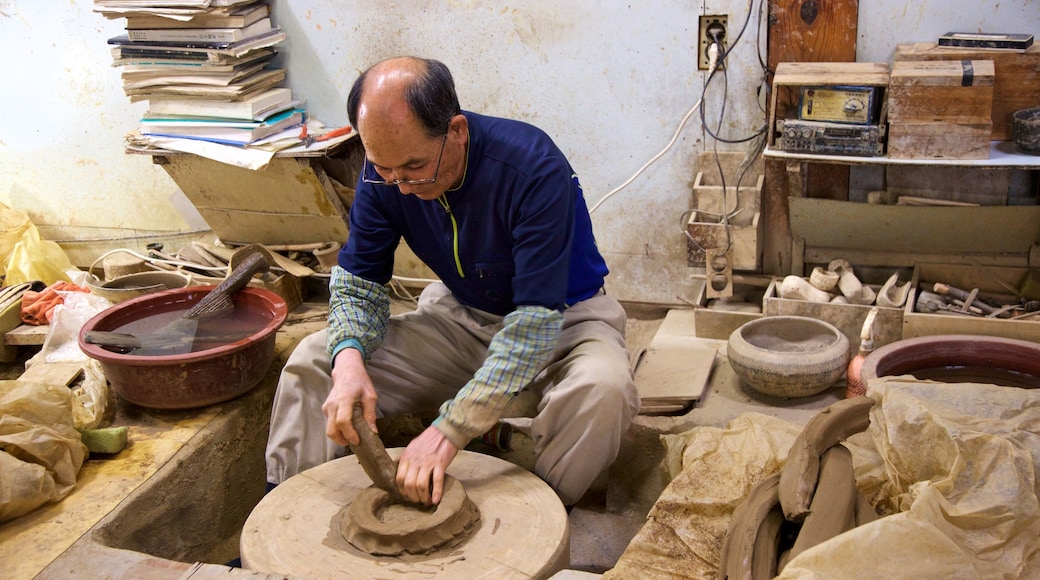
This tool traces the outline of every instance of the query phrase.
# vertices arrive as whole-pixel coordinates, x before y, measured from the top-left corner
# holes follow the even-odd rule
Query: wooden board
[[[4,334],[4,344],[15,346],[40,346],[44,344],[49,327],[49,325],[43,325],[41,326],[23,324]]]
[[[341,511],[348,508],[356,495],[372,483],[353,455],[331,461],[291,477],[267,494],[251,513],[242,530],[240,552],[245,569],[317,580],[324,578],[420,578],[426,580],[441,578],[546,578],[569,566],[569,533],[567,513],[553,490],[534,474],[499,458],[463,450],[457,455],[447,472],[461,482],[482,515],[478,527],[462,544],[420,556],[377,557],[361,552],[349,544],[331,525]],[[392,458],[398,458],[403,448],[387,449]]]
[[[792,200],[791,226],[796,236],[805,239],[806,247],[847,248],[869,248],[877,252],[913,250],[922,253],[1019,253],[1027,255],[1032,244],[1040,238],[1040,206],[936,207],[891,206],[799,198]]]
[[[19,378],[19,380],[31,382],[69,386],[82,374],[85,362],[67,362],[49,363],[41,362],[29,367]]]
[[[895,165],[884,166],[885,189],[894,201],[906,196],[940,200],[945,200],[983,205],[1008,206],[1009,192],[1011,187],[1012,171],[980,171],[976,169],[960,167],[939,167]]]
[[[680,410],[698,400],[703,396],[712,372],[720,342],[697,337],[694,324],[694,309],[672,309],[668,313],[636,367],[634,378],[643,405],[642,414]]]
[[[768,68],[775,71],[780,62],[855,62],[858,34],[858,0],[841,0],[826,3],[815,0],[770,0],[768,4],[769,18],[768,43]],[[791,238],[788,222],[787,196],[789,191],[788,176],[781,161],[766,161],[762,211],[763,221],[763,257],[762,272],[767,273],[779,273],[791,271]],[[811,165],[805,169],[805,191],[813,192],[812,197],[847,200],[849,172],[848,167]]]
[[[169,155],[154,158],[180,187],[221,241],[237,243],[286,244],[319,243],[328,241],[345,242],[347,237],[347,212],[329,178],[319,163],[305,158],[275,157],[264,171],[255,171],[192,155]]]
[[[22,300],[19,298],[8,305],[0,314],[0,332],[5,336],[5,340],[0,346],[0,362],[13,362],[19,354],[17,346],[6,343],[6,335],[13,330],[21,325],[21,316],[20,318]]]
[[[888,157],[892,159],[988,159],[990,152],[990,138],[993,123],[916,122],[890,122],[888,132]]]

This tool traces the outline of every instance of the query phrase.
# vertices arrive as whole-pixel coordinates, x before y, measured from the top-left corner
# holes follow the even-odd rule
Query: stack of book
[[[140,134],[146,135],[204,140],[233,145],[247,145],[300,126],[306,119],[305,111],[297,107],[289,88],[274,88],[241,101],[226,101],[179,99],[167,99],[150,101],[148,110],[141,120]]]
[[[148,111],[141,122],[140,134],[197,139],[237,145],[246,145],[302,124],[307,116],[289,89],[280,87],[286,77],[285,69],[272,66],[277,44],[286,38],[285,33],[272,23],[270,7],[264,0],[94,0],[94,10],[110,18],[126,18],[126,33],[109,39],[114,66],[122,69],[123,90],[132,102],[148,101]]]

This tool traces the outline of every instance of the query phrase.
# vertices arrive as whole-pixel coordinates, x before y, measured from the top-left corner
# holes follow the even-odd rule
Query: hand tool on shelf
[[[328,140],[337,137],[349,134],[353,131],[352,126],[348,125],[317,135],[313,135],[309,134],[309,130],[306,124],[303,124],[300,135],[300,139],[304,147],[310,147],[313,143]]]

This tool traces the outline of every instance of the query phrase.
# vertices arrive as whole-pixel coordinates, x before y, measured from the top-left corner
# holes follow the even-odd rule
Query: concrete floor
[[[185,430],[190,437],[178,451],[160,465],[86,531],[68,539],[69,547],[25,578],[56,578],[87,575],[96,578],[122,578],[146,574],[151,578],[187,578],[193,563],[205,563],[238,576],[220,565],[237,556],[238,535],[242,523],[263,492],[263,444],[266,438],[266,422],[256,419],[269,413],[270,399],[280,366],[297,341],[322,325],[321,304],[313,304],[280,330],[277,360],[260,386],[241,398],[208,411],[212,416]],[[842,395],[837,389],[798,401],[766,400],[741,386],[724,358],[724,341],[713,341],[722,348],[706,394],[694,407],[673,416],[639,416],[623,440],[620,457],[570,513],[571,569],[599,574],[613,567],[645,520],[645,516],[665,485],[658,467],[663,454],[660,434],[680,432],[699,425],[721,426],[743,411],[754,410],[801,422]],[[668,311],[664,307],[629,304],[628,347],[633,354],[649,345]],[[120,420],[150,420],[154,424],[144,436],[166,437],[161,428],[177,431],[180,417],[146,413],[122,405]],[[488,448],[483,450],[528,468],[533,459],[530,441],[523,435],[524,419],[517,419],[512,451],[501,453]],[[62,503],[68,511],[90,491],[88,482],[63,501],[37,515],[47,523],[62,519]],[[16,520],[0,525],[0,540],[5,532]],[[399,303],[397,309],[408,309],[408,303]],[[33,535],[31,529],[18,537]]]

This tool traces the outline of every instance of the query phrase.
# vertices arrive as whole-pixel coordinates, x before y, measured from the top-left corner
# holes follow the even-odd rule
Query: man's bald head
[[[445,134],[450,119],[461,112],[451,73],[443,63],[436,60],[405,56],[387,59],[375,64],[359,76],[349,93],[347,106],[350,123],[361,133],[368,122],[385,123],[419,123],[431,137]]]

